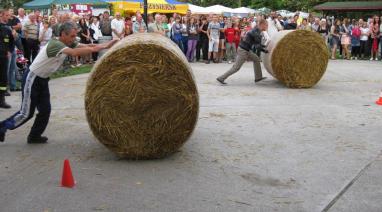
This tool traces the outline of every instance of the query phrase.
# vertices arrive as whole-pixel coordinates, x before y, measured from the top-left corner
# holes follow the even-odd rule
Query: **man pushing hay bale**
[[[269,54],[262,54],[262,60],[267,71],[274,77],[283,83],[288,87],[293,88],[309,88],[315,85],[323,76],[327,68],[329,57],[329,53],[326,45],[321,36],[317,33],[304,30],[297,30],[295,31],[289,30],[278,32],[271,37],[271,40],[268,46]]]
[[[197,88],[193,77],[191,68],[183,54],[175,44],[165,37],[153,34],[139,34],[126,37],[106,53],[95,65],[89,78],[86,91],[85,102],[86,115],[91,129],[99,141],[112,151],[121,157],[133,159],[148,159],[161,158],[175,152],[187,141],[194,129],[197,121],[199,104]]]

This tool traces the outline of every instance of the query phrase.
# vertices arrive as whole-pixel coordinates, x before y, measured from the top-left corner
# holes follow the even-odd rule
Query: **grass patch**
[[[65,69],[67,70],[62,70],[58,71],[55,73],[49,78],[54,79],[55,79],[64,77],[76,75],[88,73],[91,71],[92,67],[92,65],[84,65],[82,66],[73,68]]]

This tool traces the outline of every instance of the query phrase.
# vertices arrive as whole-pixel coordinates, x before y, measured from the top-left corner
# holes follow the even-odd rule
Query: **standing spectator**
[[[197,32],[199,27],[194,17],[191,17],[188,24],[187,24],[188,42],[188,48],[187,53],[186,55],[189,62],[193,62],[198,38],[198,32]]]
[[[8,26],[10,26],[12,31],[13,29],[17,34],[17,36],[15,38],[15,43],[17,47],[17,48],[22,50],[23,48],[20,37],[21,37],[22,31],[22,25],[19,19],[14,15],[14,11],[13,9],[9,9],[10,18],[8,22]]]
[[[320,27],[320,19],[319,18],[315,18],[314,21],[315,22],[311,25],[312,31],[317,32],[318,32],[318,30]]]
[[[224,57],[225,49],[225,41],[226,39],[224,31],[225,31],[225,28],[227,17],[224,17],[220,16],[219,19],[220,28],[219,39],[219,49],[218,51],[217,62],[221,63]]]
[[[52,11],[52,15],[48,18],[51,19],[53,17],[57,19],[58,17],[58,10],[57,9],[53,9]]]
[[[180,24],[181,19],[178,15],[175,19],[175,23],[172,26],[172,39],[178,46],[181,50],[183,53],[184,51],[184,49],[182,41],[182,30],[183,28],[181,22]]]
[[[349,29],[349,20],[345,18],[341,27],[340,26],[341,43],[344,55],[343,56],[344,59],[350,59],[350,54],[349,47],[351,43],[351,39],[350,35],[351,31]]]
[[[38,37],[39,31],[39,26],[36,20],[36,16],[34,14],[30,14],[29,17],[29,21],[23,26],[23,30],[26,41],[26,48],[24,48],[25,54],[25,58],[28,59],[28,64],[30,65],[36,57],[39,51],[39,41]]]
[[[368,26],[367,27],[367,22],[363,22],[363,24],[360,29],[361,33],[360,38],[360,49],[361,59],[365,59],[365,57],[368,53],[368,47],[367,49],[369,36],[370,34],[370,30]]]
[[[41,21],[42,23],[42,18],[40,10],[34,10],[34,12],[33,12],[36,17],[36,20],[39,25],[40,25]]]
[[[208,24],[207,19],[204,15],[201,19],[199,26],[199,41],[197,45],[196,58],[198,62],[201,59],[200,54],[201,49],[202,51],[203,60],[206,62],[208,59],[208,46],[209,42],[207,32],[208,34]]]
[[[16,68],[17,70],[16,61],[16,48],[11,46],[11,57],[9,58],[8,73],[8,82],[10,91],[20,91],[21,89],[16,87]],[[13,9],[9,9],[9,13],[10,17],[7,24],[10,28],[14,37],[14,40],[16,47],[22,50],[23,49],[20,37],[21,35],[21,24],[19,20],[15,15],[14,17],[14,13]]]
[[[379,31],[380,35],[379,33],[380,39],[380,46],[381,44],[380,49],[380,53],[381,59],[382,61],[382,15],[379,20],[380,24],[380,27]]]
[[[238,48],[241,38],[241,31],[239,23],[239,20],[237,20],[233,22],[234,26],[233,24],[234,31],[235,29],[234,41],[236,45],[236,49]]]
[[[173,20],[176,20],[172,17],[170,17],[168,23],[167,23],[169,31],[168,34],[168,36],[171,40],[173,35],[172,28],[173,24],[175,21]]]
[[[103,36],[110,36],[110,41],[112,38],[111,39],[112,34],[111,23],[110,16],[108,11],[105,11],[103,14],[103,18],[101,22],[100,20],[100,26],[101,32]]]
[[[185,55],[186,55],[188,48],[188,38],[187,25],[189,20],[188,20],[187,16],[183,16],[182,19],[182,37],[183,49],[184,47],[183,51]]]
[[[299,15],[297,14],[295,15],[294,15],[293,19],[290,20],[290,23],[288,23],[286,29],[289,30],[293,30],[297,29],[298,25],[297,23],[299,18]]]
[[[164,36],[165,34],[165,32],[163,28],[162,20],[162,16],[160,14],[156,14],[155,16],[155,20],[154,22],[149,24],[148,28],[148,32],[155,33],[159,34]]]
[[[218,62],[217,57],[219,41],[220,31],[221,30],[220,25],[218,22],[218,18],[217,15],[213,15],[211,24],[209,22],[208,30],[209,46],[208,60],[207,63],[208,65],[210,62],[212,58],[216,64]]]
[[[371,44],[371,56],[370,60],[378,60],[377,55],[378,55],[379,37],[380,34],[379,29],[379,18],[378,16],[374,16],[372,23],[370,25]]]
[[[43,27],[44,28],[40,29],[39,38],[40,44],[40,48],[42,48],[51,40],[52,36],[52,30],[49,24],[50,23],[46,21],[43,23]]]
[[[227,24],[227,28],[225,29],[226,45],[226,54],[229,65],[230,64],[233,62],[235,62],[236,56],[236,46],[234,38],[235,38],[235,30],[233,27],[232,22],[228,22]]]
[[[8,10],[0,9],[0,108],[4,108],[7,109],[12,107],[6,103],[5,98],[5,94],[7,91],[7,77],[9,61],[9,57],[14,48],[14,38],[12,32],[8,26],[7,25],[9,18],[10,18]]]
[[[130,35],[133,34],[132,24],[133,24],[131,20],[131,17],[126,17],[125,20],[125,37]]]
[[[91,35],[92,43],[97,44],[99,43],[99,38],[101,38],[103,36],[101,31],[100,28],[99,24],[100,24],[99,20],[97,16],[93,16],[90,22],[90,30],[94,33],[91,33]],[[94,52],[93,51],[92,56],[93,61],[97,61],[98,57],[98,52]]]
[[[125,23],[123,19],[122,20],[121,15],[118,11],[115,15],[115,20],[114,18],[111,22],[112,35],[113,39],[120,38],[118,39],[122,39],[124,37],[125,29]]]
[[[18,14],[17,18],[18,18],[21,24],[21,29],[23,29],[23,27],[29,20],[29,19],[25,14],[25,10],[23,8],[19,8],[18,10]],[[21,43],[23,48],[20,49],[24,51],[25,54],[25,50],[27,43],[26,45],[26,41],[23,31],[21,31],[20,36]]]
[[[358,22],[355,22],[353,25],[351,33],[351,44],[352,48],[351,49],[352,55],[351,59],[353,59],[358,60],[356,59],[360,58],[360,41],[361,31],[359,27]]]
[[[271,37],[276,33],[279,31],[283,30],[283,28],[278,19],[277,20],[277,16],[276,12],[272,11],[270,15],[267,20],[268,22],[268,29],[267,31],[270,37]]]
[[[282,28],[282,30],[285,28],[286,22],[280,14],[278,14],[277,18]],[[253,26],[252,28],[254,28]]]
[[[144,29],[144,32],[147,32],[147,28],[145,22],[144,22],[141,14],[137,14],[136,16],[136,20],[133,25],[133,33],[139,33],[139,29],[142,28]]]
[[[337,19],[334,23],[332,27],[331,28],[330,34],[331,36],[331,42],[332,54],[331,59],[335,60],[336,58],[337,47],[341,44],[340,41],[340,35],[341,21]]]
[[[52,29],[52,36],[54,37],[58,37],[59,35],[59,31],[56,17],[55,16],[51,16],[49,20],[49,24],[51,29]]]
[[[153,15],[149,14],[147,18],[147,23],[148,25],[152,23],[154,23],[154,19]]]
[[[170,28],[168,24],[168,17],[167,19],[166,15],[162,15],[162,27],[165,33],[165,36],[169,38],[170,36]]]
[[[303,30],[312,31],[312,29],[308,22],[308,21],[305,17],[302,21],[301,25],[297,28],[300,30]]]
[[[90,28],[90,23],[91,25],[90,20],[90,16],[87,12],[84,16],[84,19],[87,27]]]
[[[85,18],[81,18],[79,21],[79,34],[78,32],[80,39],[80,43],[83,44],[90,44],[91,42],[91,37],[89,29],[86,23],[86,22]],[[90,56],[92,55],[86,55],[84,56],[83,57],[83,64],[91,62],[90,61]]]
[[[324,40],[327,45],[328,41],[329,29],[327,24],[326,19],[322,19],[320,22],[320,24],[317,30],[318,33],[320,33]]]

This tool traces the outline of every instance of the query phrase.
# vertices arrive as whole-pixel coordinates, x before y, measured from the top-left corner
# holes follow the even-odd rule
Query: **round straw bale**
[[[187,140],[193,132],[198,118],[199,102],[198,93],[191,68],[181,50],[169,39],[155,34],[138,34],[126,37],[114,46],[96,63],[88,80],[85,97],[85,105],[87,120],[94,135],[101,143],[121,157],[133,159],[148,159],[161,158],[177,151]]]
[[[315,85],[323,76],[327,68],[329,57],[328,49],[321,35],[317,33],[304,30],[287,30],[285,31],[281,31],[273,35],[268,48],[271,51],[267,54],[262,54],[262,59],[265,67],[270,74],[290,88],[309,88]]]

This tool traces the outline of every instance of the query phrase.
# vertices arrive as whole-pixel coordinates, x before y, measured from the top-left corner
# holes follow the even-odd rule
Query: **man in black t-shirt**
[[[208,47],[209,41],[207,33],[209,24],[206,17],[202,17],[199,26],[199,41],[197,45],[196,58],[198,62],[201,59],[200,54],[200,50],[202,50],[203,58],[203,60],[207,61],[208,59]]]
[[[9,89],[12,91],[20,91],[21,89],[16,87],[16,55],[15,46],[11,46],[11,56],[9,60],[8,71],[8,81]],[[21,33],[21,30],[22,26],[19,19],[15,16],[14,15],[14,11],[13,9],[9,9],[10,18],[8,21],[7,25],[12,29],[14,35],[14,41],[17,48],[22,50],[22,46],[20,37]]]

